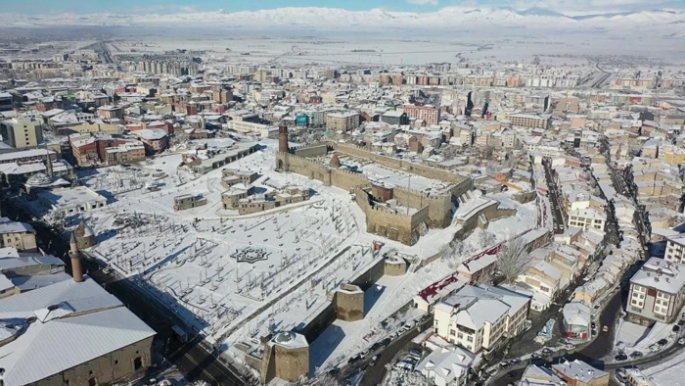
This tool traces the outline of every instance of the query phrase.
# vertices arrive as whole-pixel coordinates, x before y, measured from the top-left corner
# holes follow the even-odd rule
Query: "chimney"
[[[281,125],[278,129],[279,148],[279,152],[287,153],[289,148],[288,143],[288,130],[287,126],[283,125]]]
[[[80,254],[74,233],[73,232],[70,241],[70,252],[69,252],[71,263],[73,280],[78,283],[84,281]]]

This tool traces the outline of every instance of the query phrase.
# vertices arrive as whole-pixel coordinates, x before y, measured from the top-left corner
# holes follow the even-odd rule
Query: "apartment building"
[[[145,147],[141,141],[133,140],[116,140],[113,146],[105,148],[105,162],[107,165],[111,165],[131,163],[145,160]]]
[[[123,109],[118,106],[114,106],[108,105],[110,106],[102,106],[97,110],[99,117],[106,119],[123,119],[124,113]]]
[[[501,144],[504,149],[512,149],[516,147],[517,143],[517,136],[515,131],[510,129],[506,129],[502,131],[501,136]]]
[[[153,130],[149,129],[143,129],[145,130],[140,130],[133,133],[143,144],[145,148],[146,154],[153,154],[158,153],[163,151],[167,148],[168,144],[168,138],[166,133],[164,130],[158,129]]]
[[[35,147],[39,144],[43,142],[43,132],[40,122],[34,118],[12,118],[12,119],[0,122],[0,133],[2,136],[4,142],[13,147],[18,149]]]
[[[588,208],[586,209],[572,210],[568,212],[568,225],[572,227],[580,227],[585,230],[590,229],[604,230],[606,222],[606,213],[600,211],[594,208]]]
[[[346,132],[358,128],[360,123],[360,116],[358,112],[347,112],[343,113],[331,113],[327,114],[326,121],[326,125],[328,130],[334,132]]]
[[[36,251],[37,247],[35,231],[30,224],[14,221],[13,221],[3,216],[0,220],[0,234],[2,237],[1,241],[2,243],[1,247],[5,248],[10,247],[15,248],[19,251]]]
[[[657,322],[671,323],[676,320],[679,315],[685,299],[685,266],[652,256],[630,280],[631,284],[627,309],[629,320],[639,324],[648,325]]]
[[[681,264],[685,263],[685,234],[680,234],[677,236],[666,236],[666,247],[664,257],[665,260],[671,262]]]
[[[417,106],[417,105],[406,104],[402,106],[402,111],[407,114],[408,118],[414,118],[425,122],[426,126],[437,125],[440,120],[440,109],[435,107],[431,105]]]
[[[562,287],[562,282],[564,278],[562,271],[548,262],[544,261],[539,261],[530,266],[521,274],[517,277],[516,282],[529,290],[533,293],[533,298],[531,302],[531,308],[536,311],[542,311],[550,307],[552,301]]]
[[[503,288],[483,285],[478,286],[466,285],[453,296],[436,305],[434,309],[434,331],[440,337],[473,353],[478,353],[483,350],[490,351],[500,347],[509,339],[519,334],[523,329],[530,305],[530,297],[519,294]]]
[[[533,128],[548,129],[552,118],[548,115],[516,114],[510,116],[512,126],[516,127]]]

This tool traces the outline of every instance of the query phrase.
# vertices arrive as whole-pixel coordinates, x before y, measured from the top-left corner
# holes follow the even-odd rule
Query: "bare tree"
[[[506,282],[513,282],[523,270],[526,265],[529,261],[529,256],[526,250],[526,246],[522,239],[518,238],[514,238],[503,245],[503,247],[499,253],[497,261],[497,268],[505,278]]]
[[[463,241],[459,240],[455,240],[444,246],[442,252],[442,258],[447,261],[449,269],[456,269],[463,259],[465,254],[465,247]]]
[[[334,377],[328,373],[326,372],[317,377],[314,383],[317,386],[340,386],[340,384],[338,380]]]
[[[479,242],[480,240],[481,248],[487,248],[495,245],[496,240],[496,236],[492,233],[488,231],[485,231],[480,234]]]

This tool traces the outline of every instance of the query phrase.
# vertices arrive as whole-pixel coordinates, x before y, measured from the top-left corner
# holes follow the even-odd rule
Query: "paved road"
[[[360,386],[374,386],[380,384],[387,371],[385,366],[390,363],[397,354],[403,351],[406,345],[419,334],[418,328],[414,328],[393,342],[380,352],[377,363],[373,366],[368,366],[361,383]]]
[[[550,202],[552,206],[552,211],[554,223],[554,229],[556,234],[564,233],[565,228],[565,224],[563,216],[561,209],[560,202],[558,195],[558,188],[555,182],[552,174],[552,170],[549,161],[545,160],[543,163],[547,185],[549,189],[549,194]]]
[[[615,295],[611,299],[600,315],[597,325],[598,335],[591,344],[579,351],[580,356],[595,360],[600,360],[611,352],[613,345],[613,341],[615,333],[615,328],[614,328],[617,317],[622,307],[622,300],[621,291],[617,291]],[[602,326],[608,326],[611,330],[607,333],[601,332]]]

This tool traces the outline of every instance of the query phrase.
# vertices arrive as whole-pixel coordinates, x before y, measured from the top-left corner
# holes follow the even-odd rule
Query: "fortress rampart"
[[[473,188],[473,182],[471,178],[444,170],[376,154],[357,146],[329,142],[325,143],[276,153],[276,169],[288,172],[293,172],[322,182],[327,186],[334,186],[345,190],[355,195],[355,199],[366,215],[367,223],[367,231],[409,245],[415,244],[427,228],[444,228],[450,225],[459,197]],[[364,174],[329,166],[320,158],[330,150],[350,156],[369,160],[391,169],[412,173],[428,178],[441,180],[450,185],[439,194],[431,194],[403,187],[381,188],[370,189],[373,185]],[[373,202],[383,202],[390,197],[395,200],[400,207],[415,209],[407,213],[393,212],[392,208],[377,205]],[[379,193],[383,192],[383,197],[373,197]]]

